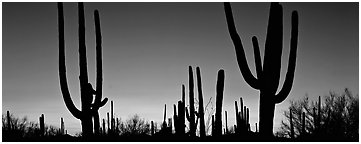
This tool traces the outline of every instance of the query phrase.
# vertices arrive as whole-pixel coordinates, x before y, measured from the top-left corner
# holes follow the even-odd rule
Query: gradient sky
[[[173,106],[181,97],[181,84],[188,84],[188,66],[200,66],[202,75],[204,104],[212,97],[214,101],[217,72],[221,68],[225,70],[226,76],[223,109],[228,111],[228,125],[234,125],[234,103],[242,95],[245,105],[250,108],[250,123],[254,131],[254,123],[258,122],[259,92],[248,85],[240,73],[236,59],[234,48],[227,29],[223,3],[212,3],[85,3],[86,27],[86,34],[89,81],[95,86],[95,41],[93,15],[93,10],[98,9],[100,13],[103,42],[103,72],[104,81],[103,90],[104,96],[115,102],[114,114],[124,120],[137,113],[147,120],[162,121],[164,104],[167,104],[167,117],[171,117],[173,113]],[[2,114],[9,110],[19,117],[27,116],[31,121],[38,121],[38,117],[44,112],[45,122],[59,127],[60,117],[64,117],[65,127],[71,135],[80,131],[80,121],[73,117],[65,106],[60,90],[58,70],[58,49],[57,10],[56,3],[2,3]],[[280,86],[282,86],[288,62],[291,11],[296,9],[299,13],[299,37],[296,72],[292,90],[286,100],[276,106],[274,126],[276,131],[283,117],[282,113],[289,105],[289,100],[301,99],[307,92],[312,99],[327,94],[331,91],[341,92],[347,87],[356,95],[359,90],[359,73],[358,54],[359,24],[358,3],[281,3],[284,8],[284,44]],[[265,36],[268,21],[269,3],[231,3],[238,32],[242,38],[251,72],[255,72],[251,39],[253,35],[258,37],[263,58]],[[80,108],[79,81],[77,23],[77,3],[64,3],[67,76],[71,95],[75,104]],[[110,101],[99,111],[101,118],[105,118],[110,108]]]

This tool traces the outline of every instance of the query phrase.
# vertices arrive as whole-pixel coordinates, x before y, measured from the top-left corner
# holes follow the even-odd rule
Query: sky
[[[259,91],[252,88],[245,82],[241,74],[236,60],[235,49],[228,33],[223,6],[223,3],[216,2],[208,3],[98,3],[85,3],[87,53],[89,80],[95,88],[95,42],[93,12],[97,8],[100,14],[103,43],[103,96],[114,102],[114,108],[115,116],[125,120],[136,114],[148,121],[162,122],[163,116],[164,104],[167,104],[167,117],[173,117],[173,106],[181,97],[181,85],[186,84],[186,101],[188,105],[188,66],[201,67],[203,97],[205,105],[211,97],[215,108],[215,90],[217,71],[221,69],[225,69],[225,85],[222,111],[228,111],[228,124],[233,126],[235,119],[234,101],[242,97],[246,106],[250,108],[250,118],[251,130],[255,130],[254,124],[258,123]],[[26,3],[20,2],[14,3],[4,2],[2,6],[2,111],[3,115],[8,110],[16,116],[21,117],[27,116],[30,121],[38,122],[38,118],[41,114],[45,114],[45,123],[60,127],[60,117],[64,117],[65,127],[71,135],[81,131],[80,121],[71,115],[64,103],[60,89],[58,69],[58,41],[57,8],[56,3]],[[296,71],[292,89],[286,100],[276,106],[274,124],[274,130],[276,132],[283,117],[282,113],[288,108],[290,100],[297,100],[308,94],[312,101],[319,96],[327,95],[330,91],[341,92],[346,88],[350,89],[354,95],[358,94],[359,88],[359,65],[358,61],[359,53],[359,26],[358,3],[304,3],[282,3],[284,16],[284,43],[282,59],[281,78],[278,92],[282,86],[288,64],[291,12],[296,9],[299,14],[299,29]],[[254,75],[255,71],[251,36],[257,36],[259,41],[262,60],[268,19],[270,3],[245,3],[232,3],[233,14],[238,32],[242,39],[249,67]],[[71,95],[75,105],[80,109],[79,71],[78,62],[77,3],[64,3],[67,80]],[[100,118],[106,118],[106,113],[110,111],[110,101],[99,110]]]

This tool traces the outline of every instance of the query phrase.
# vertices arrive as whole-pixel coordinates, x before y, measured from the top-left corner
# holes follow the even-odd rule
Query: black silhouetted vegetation
[[[351,92],[347,88],[343,93],[339,94],[330,91],[329,95],[324,96],[322,101],[320,95],[317,101],[310,101],[307,95],[301,99],[296,101],[291,101],[289,109],[290,110],[284,111],[285,121],[282,121],[280,130],[276,134],[280,137],[285,137],[289,138],[293,141],[358,141],[359,131],[359,101],[358,96],[353,96]]]
[[[271,3],[269,17],[269,19],[265,44],[264,60],[262,65],[258,41],[256,36],[252,37],[257,78],[253,76],[247,62],[241,39],[237,32],[234,22],[230,3],[224,3],[225,11],[229,33],[234,45],[236,53],[238,65],[245,81],[253,88],[260,91],[259,118],[259,131],[263,137],[272,137],[273,131],[273,125],[275,105],[284,101],[290,92],[292,87],[296,64],[296,59],[298,35],[298,15],[296,11],[292,11],[292,25],[291,32],[290,53],[287,72],[284,84],[279,93],[275,94],[279,86],[283,41],[283,7],[278,3]]]
[[[77,109],[72,100],[69,92],[68,87],[66,75],[65,54],[64,26],[63,4],[59,2],[58,5],[59,48],[59,75],[61,90],[65,104],[68,109],[75,118],[81,120],[83,137],[91,137],[95,133],[97,136],[100,132],[99,114],[98,112],[99,108],[105,105],[108,99],[101,100],[102,98],[102,56],[101,52],[102,46],[102,40],[101,36],[100,27],[99,13],[96,9],[94,12],[95,25],[96,39],[96,90],[93,89],[92,85],[88,82],[87,63],[86,53],[85,34],[85,28],[84,7],[83,3],[78,3],[79,34],[79,57],[80,75],[79,77],[80,81],[81,103],[81,110]]]
[[[108,99],[102,100],[102,85],[103,81],[102,62],[102,40],[100,26],[99,12],[95,10],[94,15],[96,38],[96,91],[88,81],[86,48],[85,41],[85,28],[84,7],[83,3],[78,3],[79,35],[79,54],[81,105],[81,111],[76,107],[71,98],[68,88],[66,73],[63,4],[58,2],[59,54],[59,75],[61,92],[66,106],[72,115],[81,121],[81,131],[74,136],[67,135],[63,118],[60,118],[60,128],[47,125],[44,113],[39,118],[39,123],[29,122],[26,117],[22,119],[16,118],[8,112],[2,116],[3,127],[3,141],[134,141],[138,142],[155,141],[164,141],[168,142],[181,141],[216,141],[221,142],[260,141],[358,141],[358,98],[353,97],[347,88],[343,94],[331,93],[322,100],[320,96],[317,102],[310,102],[307,97],[299,101],[292,101],[289,109],[284,112],[287,121],[282,121],[282,126],[279,132],[273,135],[273,128],[275,105],[284,101],[291,91],[296,65],[298,30],[298,15],[296,11],[292,12],[292,22],[290,52],[287,72],[283,86],[278,94],[275,94],[279,86],[283,37],[283,19],[282,6],[278,3],[271,3],[267,32],[263,65],[261,59],[258,41],[256,37],[252,37],[257,77],[253,76],[248,66],[241,39],[237,32],[234,22],[230,3],[224,3],[224,7],[228,29],[235,48],[237,60],[241,73],[245,80],[251,87],[260,91],[259,123],[255,123],[255,131],[251,131],[250,116],[250,111],[243,99],[235,100],[235,109],[234,113],[222,110],[224,97],[225,72],[222,68],[218,71],[215,86],[215,106],[211,98],[205,106],[203,97],[201,71],[199,67],[196,67],[196,79],[193,78],[193,66],[188,66],[188,89],[182,85],[181,98],[173,104],[173,115],[167,117],[167,104],[164,105],[163,122],[147,121],[137,114],[124,121],[119,117],[115,117],[114,102],[112,101],[106,118],[100,119],[98,111],[107,103]],[[235,125],[228,123],[228,115],[235,115]],[[195,81],[197,82],[198,101],[194,91]],[[189,105],[186,105],[186,90],[188,90]]]
[[[7,112],[7,113],[2,115],[2,141],[5,142],[10,142],[33,141],[74,141],[71,136],[67,134],[64,128],[64,124],[63,120],[63,127],[61,128],[57,128],[56,126],[48,125],[45,124],[44,121],[45,120],[44,115],[40,116],[39,123],[35,122],[29,121],[27,117],[19,118],[16,117],[8,111]]]

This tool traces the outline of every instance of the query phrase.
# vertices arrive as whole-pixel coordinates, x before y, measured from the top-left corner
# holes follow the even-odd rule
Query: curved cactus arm
[[[77,119],[81,119],[82,115],[82,112],[78,109],[77,109],[72,100],[69,92],[68,87],[66,75],[65,56],[65,49],[64,30],[64,22],[63,9],[63,5],[60,1],[58,4],[57,2],[58,12],[58,16],[59,36],[59,74],[61,91],[63,96],[64,101],[66,105],[66,106],[73,116],[77,118]]]
[[[251,87],[255,89],[259,89],[259,84],[258,79],[255,78],[251,72],[248,66],[247,60],[246,59],[245,54],[240,36],[238,34],[234,23],[232,11],[230,3],[225,2],[224,5],[226,17],[229,33],[233,42],[236,52],[237,59],[240,70],[245,80]]]
[[[259,81],[261,80],[262,70],[262,65],[260,53],[258,41],[256,36],[253,36],[252,39],[254,49],[254,53],[255,65],[256,69],[257,77]]]
[[[290,51],[288,69],[286,75],[285,81],[283,86],[280,92],[276,95],[275,99],[275,103],[279,103],[283,101],[287,96],[290,92],[293,84],[294,75],[295,71],[297,54],[298,33],[298,15],[297,11],[293,11],[292,14],[292,23],[291,36]]]
[[[102,73],[103,75],[102,68],[102,38],[100,25],[100,21],[99,14],[98,10],[95,10],[94,13],[95,24],[96,40],[96,70],[97,74],[96,77],[96,93],[95,102],[99,107],[97,108],[104,106],[108,100],[106,97],[102,102],[102,88],[103,80]]]
[[[79,29],[78,28],[79,34],[79,61],[80,73],[80,77],[79,75],[81,86],[86,86],[84,85],[88,83],[87,65],[86,51],[85,36],[85,23],[84,8],[84,4],[80,2],[78,4]]]

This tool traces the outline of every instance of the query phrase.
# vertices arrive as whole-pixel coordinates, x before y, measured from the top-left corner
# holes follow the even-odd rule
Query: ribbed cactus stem
[[[225,74],[223,69],[219,70],[218,73],[216,87],[216,105],[215,128],[215,135],[217,136],[221,136],[222,134],[222,110],[223,96],[224,86]]]

